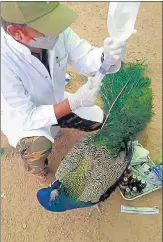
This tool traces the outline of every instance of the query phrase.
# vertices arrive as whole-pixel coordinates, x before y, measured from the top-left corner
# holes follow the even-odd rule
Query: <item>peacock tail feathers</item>
[[[137,134],[143,130],[151,120],[153,115],[152,94],[152,90],[150,86],[151,82],[151,79],[145,75],[148,66],[141,62],[136,62],[136,64],[131,63],[124,65],[119,72],[112,75],[108,75],[104,78],[102,87],[101,91],[103,96],[104,102],[104,110],[108,115],[107,119],[104,126],[94,137],[92,143],[98,146],[104,146],[111,151],[112,155],[117,155],[127,142],[136,138]]]
[[[77,143],[61,163],[56,173],[56,177],[63,185],[68,195],[78,201],[95,203],[95,202],[99,201],[100,197],[119,179],[130,162],[131,158],[126,158],[126,150],[130,141],[134,140],[138,133],[143,130],[150,121],[153,115],[152,98],[151,79],[144,75],[148,67],[143,63],[138,62],[124,65],[118,73],[105,76],[101,90],[104,103],[104,110],[107,116],[103,126],[97,133],[86,136],[81,142]]]

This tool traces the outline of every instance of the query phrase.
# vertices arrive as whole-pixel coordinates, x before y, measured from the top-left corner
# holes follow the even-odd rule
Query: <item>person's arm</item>
[[[93,46],[85,40],[80,38],[75,32],[73,32],[71,28],[69,28],[62,34],[64,35],[64,39],[66,51],[68,54],[68,63],[72,66],[78,71],[83,74],[90,75],[95,75],[95,74],[99,69],[101,65],[101,60],[103,56],[104,51],[104,47],[98,48]],[[121,61],[120,61],[114,66],[110,67],[108,74],[109,72],[109,74],[117,72],[120,69],[121,65]]]
[[[68,101],[64,101],[58,104],[54,105],[44,105],[36,106],[31,100],[31,98],[28,92],[25,88],[22,82],[18,76],[9,68],[7,64],[3,63],[1,63],[1,71],[2,69],[1,78],[1,85],[2,105],[2,109],[8,109],[16,111],[18,114],[18,126],[20,122],[22,125],[23,123],[23,129],[26,130],[30,130],[37,129],[45,127],[52,125],[57,124],[57,119],[71,112],[70,108],[68,104]]]
[[[54,106],[54,112],[57,120],[72,112],[70,106],[68,99],[65,100],[59,103],[54,105],[53,108]]]
[[[95,105],[97,94],[100,87],[91,88],[91,83],[89,80],[87,83],[77,90],[77,93],[71,94],[69,98],[57,104],[51,105],[44,105],[36,106],[31,100],[30,94],[26,91],[22,82],[7,65],[3,63],[1,66],[2,68],[1,82],[2,108],[3,110],[8,109],[12,110],[12,109],[18,113],[18,125],[23,123],[24,130],[30,130],[37,129],[53,125],[58,124],[57,120],[62,117],[83,106],[91,106]]]
[[[97,96],[101,86],[100,85],[94,86],[92,83],[92,78],[88,78],[88,81],[82,86],[73,94],[70,94],[67,99],[55,105],[54,106],[54,111],[56,115],[57,119],[58,119],[72,112],[81,107],[90,107],[95,105]]]

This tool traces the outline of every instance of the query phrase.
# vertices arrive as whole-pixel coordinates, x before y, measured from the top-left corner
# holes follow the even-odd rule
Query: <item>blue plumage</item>
[[[37,193],[37,198],[40,204],[47,210],[54,212],[63,212],[69,210],[80,208],[84,208],[92,206],[96,204],[89,202],[78,202],[74,200],[67,195],[63,186],[62,183],[57,180],[50,186],[51,187],[40,189]],[[54,199],[53,195],[52,197],[53,192],[54,191],[58,192],[57,193]]]

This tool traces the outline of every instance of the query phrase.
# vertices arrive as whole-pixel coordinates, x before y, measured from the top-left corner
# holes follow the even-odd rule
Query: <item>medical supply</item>
[[[125,213],[129,213],[144,214],[159,214],[159,210],[158,207],[136,207],[121,205],[121,212]]]
[[[111,38],[117,41],[125,41],[131,36],[134,31],[134,27],[138,13],[138,11],[140,6],[140,2],[110,2],[108,13],[107,24],[109,33]],[[99,70],[96,74],[94,78],[94,82],[98,84],[100,84],[105,75],[109,70],[110,66],[116,64],[116,63],[117,62],[110,57],[106,57]]]

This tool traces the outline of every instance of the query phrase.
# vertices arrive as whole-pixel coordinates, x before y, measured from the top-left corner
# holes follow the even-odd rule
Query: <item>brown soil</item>
[[[5,153],[2,157],[2,185],[1,192],[7,195],[2,199],[2,242],[66,242],[70,241],[79,242],[130,242],[148,242],[152,241],[159,242],[162,240],[161,231],[162,230],[161,211],[159,215],[128,215],[120,213],[120,205],[125,204],[139,206],[157,206],[161,209],[161,191],[155,192],[132,202],[126,202],[122,198],[117,190],[101,207],[103,214],[101,217],[95,210],[88,220],[89,209],[70,211],[63,214],[53,214],[42,209],[38,204],[36,198],[36,192],[39,187],[34,178],[24,172],[23,164],[17,152],[11,148],[7,148]],[[152,158],[156,157],[162,149],[162,141],[161,137],[162,129],[162,66],[162,19],[161,2],[142,3],[136,27],[137,31],[137,35],[131,38],[127,44],[127,52],[126,61],[131,61],[145,57],[149,64],[149,74],[152,79],[152,85],[154,96],[155,117],[141,137],[141,141],[145,147],[149,150]],[[106,20],[108,4],[103,2],[72,2],[67,4],[78,12],[79,17],[72,27],[81,37],[86,39],[94,45],[101,46],[105,37],[107,37]],[[82,138],[84,133],[71,130],[65,130],[61,138],[56,140],[52,154],[50,156],[51,165],[55,171],[61,160],[76,142]],[[69,68],[70,73],[72,76],[72,85],[69,87],[72,92],[81,84],[81,78]],[[2,143],[4,141],[2,136]]]

